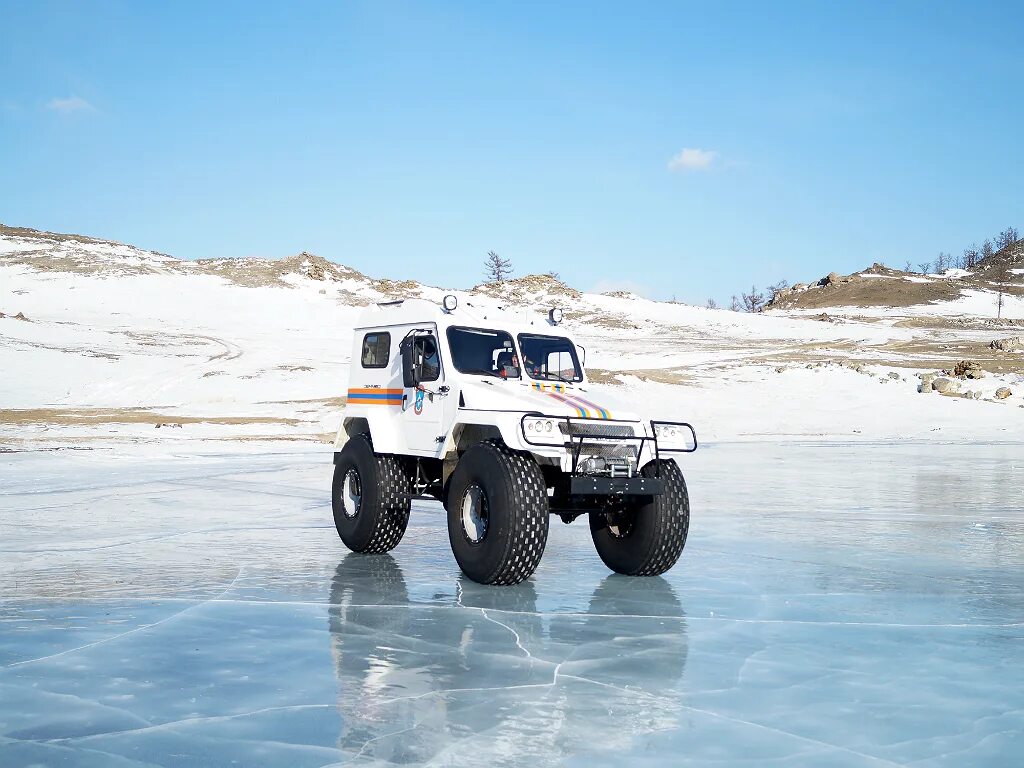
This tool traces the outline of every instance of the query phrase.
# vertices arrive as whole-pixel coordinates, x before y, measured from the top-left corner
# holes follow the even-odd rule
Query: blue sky
[[[491,248],[512,260],[519,274],[553,270],[581,289],[634,287],[655,298],[724,299],[746,286],[856,270],[878,260],[897,267],[961,249],[1012,224],[1024,230],[1024,57],[1024,3],[881,3],[240,3],[0,2],[0,222],[107,237],[188,258],[315,252],[375,275],[465,287],[481,280],[483,254]]]

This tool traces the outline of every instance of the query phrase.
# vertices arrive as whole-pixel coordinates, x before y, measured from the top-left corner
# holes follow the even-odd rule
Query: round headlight
[[[549,319],[552,324],[556,325],[562,322],[563,318],[563,309],[556,307],[549,309]]]
[[[457,307],[458,302],[456,295],[445,295],[442,302],[442,305],[445,311],[450,312],[454,311]]]
[[[546,432],[551,432],[553,428],[553,423],[550,421],[546,421],[544,425],[544,428]]]

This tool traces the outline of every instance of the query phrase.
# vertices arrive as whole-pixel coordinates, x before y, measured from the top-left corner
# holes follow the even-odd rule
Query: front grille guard
[[[696,451],[698,446],[697,436],[692,425],[682,422],[650,421],[652,435],[617,436],[581,433],[572,435],[574,425],[607,425],[611,423],[632,424],[637,423],[619,419],[591,419],[562,416],[554,416],[537,412],[523,414],[520,423],[520,431],[526,444],[537,447],[560,447],[570,452],[572,459],[571,476],[578,476],[578,467],[584,444],[597,442],[632,443],[636,445],[636,453],[638,464],[646,443],[652,443],[656,470],[656,477],[660,477],[660,465],[658,461],[663,453],[690,453]],[[674,448],[660,447],[656,433],[656,426],[669,426],[688,429],[693,437],[693,446],[689,448]],[[566,428],[557,434],[551,433],[552,441],[534,441],[528,435],[525,425],[526,419],[546,419],[564,424]]]

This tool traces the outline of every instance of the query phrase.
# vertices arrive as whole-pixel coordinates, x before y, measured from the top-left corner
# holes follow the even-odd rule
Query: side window
[[[438,381],[440,374],[440,364],[437,344],[433,336],[422,335],[415,338],[414,357],[420,368],[420,382]]]
[[[389,364],[391,337],[389,332],[373,332],[365,334],[362,345],[361,362],[363,368],[384,368]]]

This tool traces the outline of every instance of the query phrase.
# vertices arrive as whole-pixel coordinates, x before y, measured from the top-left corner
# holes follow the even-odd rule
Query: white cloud
[[[85,99],[75,95],[64,98],[54,98],[49,101],[46,106],[47,109],[62,114],[70,114],[78,112],[86,112],[95,111],[95,107]]]
[[[697,148],[685,148],[668,161],[668,170],[675,172],[683,172],[691,170],[706,170],[714,163],[718,156],[718,152],[713,150],[705,150]]]

